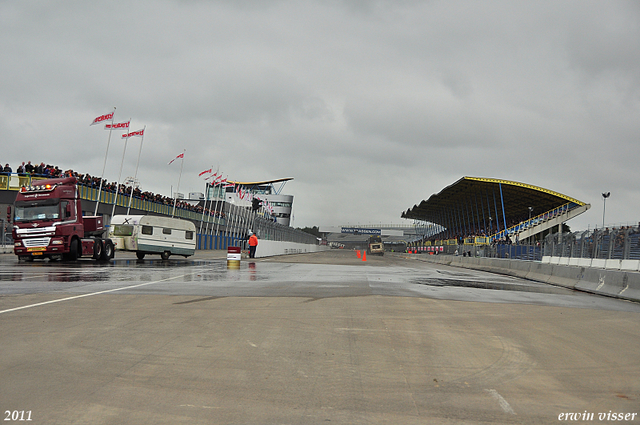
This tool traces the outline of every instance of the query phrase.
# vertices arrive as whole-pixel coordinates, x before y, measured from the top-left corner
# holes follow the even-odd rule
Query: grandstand
[[[428,237],[430,244],[452,241],[451,245],[461,243],[479,245],[500,242],[523,241],[549,229],[558,226],[587,211],[591,205],[557,192],[529,184],[492,178],[463,177],[456,182],[402,213],[400,217],[436,224],[445,229],[439,233]]]

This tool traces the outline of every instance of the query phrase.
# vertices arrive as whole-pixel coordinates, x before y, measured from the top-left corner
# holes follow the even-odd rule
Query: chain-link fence
[[[557,234],[548,235],[545,239],[543,256],[580,258],[635,260],[640,259],[640,228],[629,226],[619,228],[591,230],[566,234]]]
[[[543,241],[532,245],[522,244],[503,244],[499,243],[488,245],[463,244],[454,246],[446,246],[443,253],[498,258],[510,258],[528,260],[541,260],[543,256],[594,259],[640,260],[640,227],[625,226],[618,228],[597,229],[567,233],[555,233],[547,235]]]
[[[317,238],[310,234],[294,228],[280,224],[269,218],[254,212],[250,208],[227,203],[222,208],[224,212],[224,218],[219,218],[201,227],[198,233],[198,249],[225,249],[230,246],[239,246],[246,249],[250,233],[256,233],[259,239],[274,241],[282,241],[314,245],[318,243]]]

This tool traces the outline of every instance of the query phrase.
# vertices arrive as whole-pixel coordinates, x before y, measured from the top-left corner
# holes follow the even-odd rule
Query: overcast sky
[[[169,195],[178,183],[180,163],[166,164],[186,148],[180,192],[203,192],[204,184],[198,173],[213,166],[232,180],[252,181],[292,177],[282,193],[294,195],[294,226],[402,223],[401,213],[464,176],[502,178],[548,188],[591,204],[593,209],[568,224],[575,230],[602,223],[602,192],[611,191],[606,207],[606,223],[640,222],[640,1],[506,1],[318,0],[314,1],[210,0],[107,2],[0,1],[0,161],[16,168],[22,161],[43,162],[99,176],[103,168],[108,132],[90,124],[95,117],[116,108],[115,122],[132,119],[131,131],[146,127],[139,177],[142,189]],[[124,144],[114,132],[104,177],[111,181],[117,180]],[[134,175],[140,139],[129,140],[122,177]]]

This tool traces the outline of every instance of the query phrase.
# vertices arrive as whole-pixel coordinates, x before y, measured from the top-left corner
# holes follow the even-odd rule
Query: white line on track
[[[513,410],[508,402],[494,389],[485,389],[485,391],[489,392],[492,397],[498,401],[498,403],[504,412],[507,413],[511,414],[516,415],[515,411]]]
[[[97,295],[103,294],[146,286],[171,280],[180,278],[186,276],[191,273],[189,273],[173,277],[150,282],[143,283],[134,285],[107,290],[90,293],[69,297],[49,301],[13,308],[0,311],[0,314],[7,313],[24,309],[35,307],[66,301],[87,297]]]

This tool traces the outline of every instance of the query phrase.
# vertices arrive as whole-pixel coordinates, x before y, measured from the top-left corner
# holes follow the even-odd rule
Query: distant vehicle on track
[[[372,235],[369,239],[367,251],[369,255],[370,254],[384,255],[384,245],[382,241],[381,236],[377,235]]]

